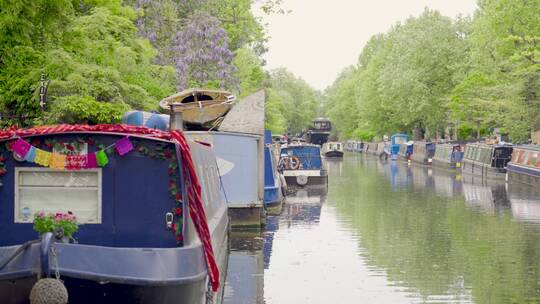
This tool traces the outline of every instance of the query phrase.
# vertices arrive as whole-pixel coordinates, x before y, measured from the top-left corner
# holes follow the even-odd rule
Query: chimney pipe
[[[170,107],[170,125],[169,127],[171,131],[176,130],[180,131],[184,131],[184,126],[182,112],[182,105],[173,103]]]

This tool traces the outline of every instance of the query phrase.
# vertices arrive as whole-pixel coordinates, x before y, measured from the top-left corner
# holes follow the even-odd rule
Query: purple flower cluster
[[[229,40],[226,32],[217,18],[203,11],[197,11],[206,0],[183,0],[175,2],[176,13],[181,21],[173,25],[163,11],[171,5],[169,0],[136,0],[134,7],[141,15],[136,22],[140,35],[148,39],[159,52],[155,62],[162,65],[174,65],[178,80],[177,89],[180,91],[190,86],[205,86],[237,89],[238,85],[234,75],[236,68],[232,63],[234,56],[229,47]]]
[[[184,89],[189,85],[208,86],[210,83],[217,82],[221,88],[234,87],[237,85],[234,76],[236,69],[232,63],[234,55],[229,48],[229,43],[227,33],[222,27],[218,19],[204,12],[197,12],[189,16],[184,27],[177,33],[173,43],[173,59],[176,69],[179,82],[177,89],[180,91]]]

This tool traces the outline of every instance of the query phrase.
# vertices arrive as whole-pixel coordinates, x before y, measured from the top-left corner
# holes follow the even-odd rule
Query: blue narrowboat
[[[514,147],[511,160],[507,165],[507,169],[508,181],[514,183],[516,182],[530,185],[536,187],[540,186],[540,146],[536,145],[522,145]]]
[[[444,168],[453,169],[457,169],[462,167],[463,157],[463,149],[461,145],[457,144],[448,143],[446,144],[437,144],[435,148],[435,153],[433,157],[433,165],[438,166]]]
[[[414,143],[411,141],[408,142],[400,145],[399,153],[399,157],[403,159],[404,160],[408,161],[412,159]]]
[[[300,144],[296,145],[289,145],[281,148],[279,168],[282,170],[286,183],[288,187],[302,187],[306,186],[315,187],[322,187],[326,188],[328,179],[327,172],[322,163],[320,148],[318,145],[304,144]]]
[[[406,144],[408,141],[408,135],[404,134],[395,134],[391,136],[390,152],[390,156],[392,160],[397,160],[400,150],[402,144]]]
[[[431,164],[433,160],[433,158],[435,154],[436,147],[435,143],[419,141],[414,143],[412,155],[411,154],[411,159],[416,162],[424,164]]]
[[[264,203],[268,214],[279,214],[284,197],[284,185],[282,185],[282,178],[280,178],[281,173],[278,170],[277,162],[274,155],[274,150],[279,149],[276,145],[272,143],[269,131],[265,131],[265,158],[264,162],[265,166],[264,173],[264,178],[265,182],[264,187]]]
[[[511,160],[513,147],[512,145],[501,144],[491,145],[480,143],[468,143],[466,146],[463,158],[463,168],[462,170],[464,173],[477,175],[486,178],[495,178],[504,179],[506,176],[506,167],[509,161]]]
[[[61,125],[50,127],[0,131],[0,232],[0,302],[7,304],[29,303],[30,294],[36,299],[67,291],[70,303],[217,303],[221,301],[223,288],[219,281],[224,279],[227,265],[228,225],[227,206],[221,195],[217,163],[212,148],[185,140],[183,134],[177,131],[168,132],[148,128],[123,125]],[[53,231],[41,231],[32,224],[48,219],[55,221],[66,217],[79,222],[79,228],[72,238],[65,238],[66,230],[58,228]],[[45,289],[54,281],[55,290]]]

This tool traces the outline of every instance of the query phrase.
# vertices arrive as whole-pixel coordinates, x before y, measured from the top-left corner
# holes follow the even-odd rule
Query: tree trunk
[[[481,137],[480,132],[480,121],[478,121],[476,122],[477,126],[477,140],[480,140]]]
[[[413,131],[413,140],[415,141],[419,141],[423,139],[423,135],[420,123],[416,123],[414,126]]]

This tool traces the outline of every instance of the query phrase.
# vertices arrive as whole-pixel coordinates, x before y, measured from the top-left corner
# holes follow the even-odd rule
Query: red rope
[[[0,130],[0,140],[7,140],[22,137],[41,135],[48,135],[65,133],[88,132],[115,133],[129,134],[158,139],[168,140],[178,145],[182,154],[182,163],[184,178],[187,190],[187,201],[190,211],[190,215],[192,219],[198,235],[202,242],[211,285],[214,292],[218,290],[220,283],[220,277],[219,272],[211,241],[211,237],[203,204],[201,187],[195,169],[190,148],[182,132],[176,131],[168,132],[144,127],[119,124],[83,125],[67,125],[46,126],[41,126],[25,129],[8,129]]]

